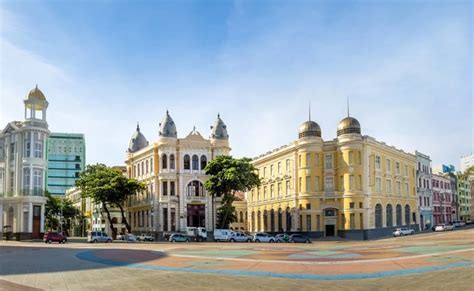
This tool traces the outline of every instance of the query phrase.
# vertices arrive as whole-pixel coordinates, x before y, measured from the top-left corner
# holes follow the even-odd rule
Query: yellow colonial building
[[[337,138],[325,142],[321,137],[321,130],[318,124],[310,119],[302,124],[299,129],[298,139],[286,145],[254,158],[253,162],[262,180],[261,186],[246,193],[248,206],[248,226],[250,231],[283,232],[302,232],[311,237],[336,236],[354,239],[367,239],[389,235],[396,226],[409,226],[417,230],[417,218],[415,173],[416,159],[415,155],[404,152],[368,136],[361,135],[361,126],[356,119],[349,116],[339,122],[337,129]]]

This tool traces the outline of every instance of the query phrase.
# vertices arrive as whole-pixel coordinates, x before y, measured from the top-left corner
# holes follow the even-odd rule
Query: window
[[[175,183],[174,181],[170,181],[170,196],[175,196]]]
[[[29,196],[30,183],[30,179],[31,173],[30,168],[24,168],[23,171],[23,190],[27,192]]]
[[[405,207],[405,223],[406,225],[410,225],[410,206],[407,204]]]
[[[356,187],[360,190],[362,190],[362,176],[360,175],[358,175],[358,187]]]
[[[33,172],[33,189],[34,195],[42,195],[43,187],[43,170],[39,169],[34,169]]]
[[[349,202],[349,207],[350,209],[354,209],[355,205],[355,203],[353,202]]]
[[[316,176],[315,179],[315,191],[320,191],[320,181],[319,176]]]
[[[354,213],[350,213],[350,229],[355,229],[355,215]]]
[[[289,195],[290,193],[290,181],[286,181],[286,191],[285,189],[286,193],[284,194]]]
[[[43,134],[36,132],[35,132],[33,136],[34,136],[34,157],[37,158],[43,158],[43,142],[44,144],[43,138]]]
[[[299,186],[298,184],[299,188],[299,191],[302,192],[302,177],[299,177]]]
[[[290,160],[288,159],[286,159],[286,172],[289,172],[290,170]]]
[[[270,176],[273,177],[274,175],[273,169],[273,165],[271,165],[270,168]]]
[[[309,203],[306,204],[306,209],[309,210],[311,209],[311,204]]]
[[[307,193],[311,192],[311,186],[310,188],[311,184],[311,178],[310,176],[306,176],[306,191]]]
[[[402,208],[400,204],[399,203],[396,207],[396,220],[397,226],[402,226]]]
[[[163,196],[167,196],[168,194],[168,185],[167,181],[163,181],[162,184],[162,194]]]
[[[339,181],[340,179],[339,183],[340,191],[344,191],[345,190],[344,183],[344,176],[340,176]]]
[[[146,173],[150,172],[149,171],[149,163],[147,159],[145,164],[146,166]],[[80,165],[78,164],[76,164],[76,169],[77,167],[78,166]]]
[[[353,151],[349,151],[349,164],[352,165],[353,163]]]
[[[396,181],[396,188],[397,194],[401,194],[401,182],[400,181]]]
[[[359,208],[361,208],[362,210],[363,206],[363,202],[359,202]]]
[[[362,164],[361,157],[361,153],[362,152],[358,151],[358,163],[361,164]]]
[[[274,198],[274,187],[273,183],[270,187],[270,197],[273,198]]]
[[[166,154],[162,154],[161,160],[162,164],[162,169],[167,169],[167,156]]]
[[[398,162],[396,162],[396,174],[399,175],[400,173],[400,163]]]
[[[380,170],[381,168],[381,160],[380,156],[375,156],[375,165],[376,169]]]
[[[307,215],[306,216],[306,225],[308,233],[310,230],[311,232],[311,215],[309,214]]]
[[[10,174],[10,195],[14,195],[13,194],[15,187],[15,172],[11,171]]]
[[[31,157],[31,132],[27,132],[25,135],[24,139],[25,149],[24,156],[27,157]]]
[[[405,194],[408,195],[409,195],[409,188],[408,183],[406,183],[404,184],[405,188]]]
[[[392,193],[392,181],[389,179],[387,179],[386,182],[386,192],[388,193]]]
[[[349,178],[349,188],[352,192],[355,188],[354,185],[354,175],[350,175]]]
[[[332,155],[326,155],[325,158],[325,168],[328,169],[332,169],[333,165],[332,167]]]
[[[280,197],[282,193],[282,187],[281,183],[278,183],[278,190],[277,195]]]
[[[387,172],[391,172],[391,161],[392,160],[388,159],[386,161],[386,170]]]
[[[380,177],[376,177],[375,190],[378,193],[382,192],[381,191],[382,186],[381,185],[381,179]]]
[[[311,155],[310,153],[306,153],[306,167],[310,167],[311,165]]]
[[[390,204],[389,203],[386,207],[386,226],[388,227],[392,227],[393,225],[393,217],[392,205]]]
[[[375,227],[377,228],[381,228],[382,226],[382,208],[381,204],[377,204],[375,208]]]
[[[277,168],[279,176],[281,173],[281,162],[278,162],[278,168]]]
[[[207,157],[204,155],[202,155],[201,158],[201,170],[204,170],[207,165]]]
[[[193,155],[192,158],[192,169],[195,170],[199,170],[199,168],[197,167],[199,167],[198,163],[199,165],[199,159],[197,155]]]
[[[205,195],[204,190],[203,184],[199,181],[195,180],[189,183],[187,187],[187,196],[199,196],[203,197]]]
[[[185,156],[184,154],[184,160],[183,158],[184,166],[184,170],[190,170],[190,156],[186,154]]]
[[[320,165],[319,154],[320,153],[316,153],[315,156],[315,165],[318,166]]]
[[[331,177],[326,177],[325,180],[325,190],[328,191],[333,191],[333,178]]]

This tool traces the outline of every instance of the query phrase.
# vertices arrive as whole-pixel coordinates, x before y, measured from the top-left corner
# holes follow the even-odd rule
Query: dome
[[[305,122],[299,127],[299,138],[308,137],[312,136],[313,137],[321,137],[321,129],[319,125],[316,122],[309,120]]]
[[[159,123],[160,129],[159,135],[163,137],[166,137],[177,138],[177,133],[175,124],[168,111],[166,111],[166,114],[164,118],[160,124]]]
[[[228,133],[227,132],[227,128],[225,124],[221,118],[219,113],[217,116],[216,122],[215,120],[214,126],[211,126],[211,138],[216,139],[228,139],[229,137]]]
[[[29,100],[35,100],[46,101],[46,98],[42,91],[39,89],[37,85],[36,86],[36,87],[29,92],[27,98]]]
[[[149,144],[145,137],[144,136],[140,131],[139,125],[137,123],[137,128],[135,133],[132,136],[130,140],[128,148],[128,152],[132,153],[140,150],[144,148]]]
[[[339,136],[343,134],[348,134],[352,133],[361,134],[361,128],[360,124],[357,119],[349,116],[340,121],[340,122],[337,128],[337,136]]]

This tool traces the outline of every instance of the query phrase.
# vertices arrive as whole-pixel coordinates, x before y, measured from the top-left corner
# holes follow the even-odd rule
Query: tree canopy
[[[234,192],[239,191],[245,192],[260,185],[261,183],[255,168],[250,162],[251,160],[247,158],[236,159],[229,156],[218,156],[209,162],[205,169],[206,174],[209,175],[209,179],[205,183],[206,190],[214,197],[221,197],[222,201],[222,204],[217,213],[218,220],[217,224],[219,228],[228,228],[230,223],[237,221],[234,212],[235,208],[231,205],[235,201]]]

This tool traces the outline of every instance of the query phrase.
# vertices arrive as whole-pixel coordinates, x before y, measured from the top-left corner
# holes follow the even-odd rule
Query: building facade
[[[0,194],[2,198],[1,209],[2,227],[1,231],[8,233],[11,238],[18,239],[40,238],[44,230],[44,211],[46,200],[44,193],[46,188],[45,180],[47,167],[46,150],[46,141],[50,133],[46,119],[46,111],[49,105],[44,95],[37,86],[28,93],[24,102],[25,108],[24,121],[13,121],[7,124],[0,135]]]
[[[460,162],[460,171],[463,172],[464,172],[471,167],[473,167],[474,165],[474,154],[469,154],[471,155],[468,155],[461,157]]]
[[[321,137],[321,129],[316,122],[309,120],[300,126],[298,140],[255,158],[253,162],[263,182],[261,186],[247,193],[249,231],[286,232],[302,232],[313,237],[328,236],[337,236],[356,239],[368,239],[381,236],[390,235],[396,226],[408,226],[418,229],[415,175],[416,157],[378,141],[371,137],[361,135],[361,127],[356,119],[348,116],[341,121],[337,129],[337,138],[326,142]]]
[[[128,152],[126,162],[128,176],[143,182],[147,185],[147,190],[129,198],[127,206],[128,218],[134,232],[141,233],[154,233],[160,236],[166,232],[185,231],[187,226],[204,227],[209,230],[214,229],[216,218],[216,210],[219,205],[219,198],[213,199],[204,188],[204,184],[207,178],[204,169],[209,161],[220,155],[228,155],[230,151],[227,128],[219,115],[211,129],[210,139],[203,138],[199,132],[194,129],[184,138],[178,138],[175,123],[167,111],[160,125],[159,137],[157,141],[150,144],[141,132],[138,126],[129,143]]]
[[[247,202],[245,198],[245,193],[241,192],[238,192],[234,193],[235,200],[232,204],[235,209],[234,216],[235,214],[236,219],[237,220],[230,224],[230,229],[233,230],[247,231],[248,229],[248,223],[247,206]]]
[[[75,182],[79,176],[80,172],[85,169],[85,142],[83,134],[63,133],[51,133],[48,138],[47,143],[48,164],[47,181],[47,188],[49,193],[57,196],[64,197],[67,189],[75,186]]]
[[[64,197],[72,202],[73,206],[79,209],[82,217],[78,217],[75,221],[70,222],[71,228],[68,233],[72,236],[86,236],[86,232],[92,229],[92,222],[93,220],[92,213],[95,208],[91,198],[89,197],[83,198],[82,193],[80,189],[76,187],[71,187],[66,190]]]
[[[471,220],[471,202],[470,185],[467,174],[459,172],[457,175],[457,194],[459,202],[459,206],[458,211],[459,219],[465,222]]]
[[[453,221],[452,216],[452,211],[453,192],[451,188],[451,180],[444,175],[440,174],[433,174],[432,177],[433,201],[433,213],[434,225],[445,223],[450,223]]]
[[[417,161],[417,168],[416,172],[417,180],[417,199],[419,215],[420,215],[419,221],[421,230],[430,229],[432,225],[433,221],[433,195],[431,183],[432,168],[431,167],[431,160],[429,156],[417,151],[415,153]]]

